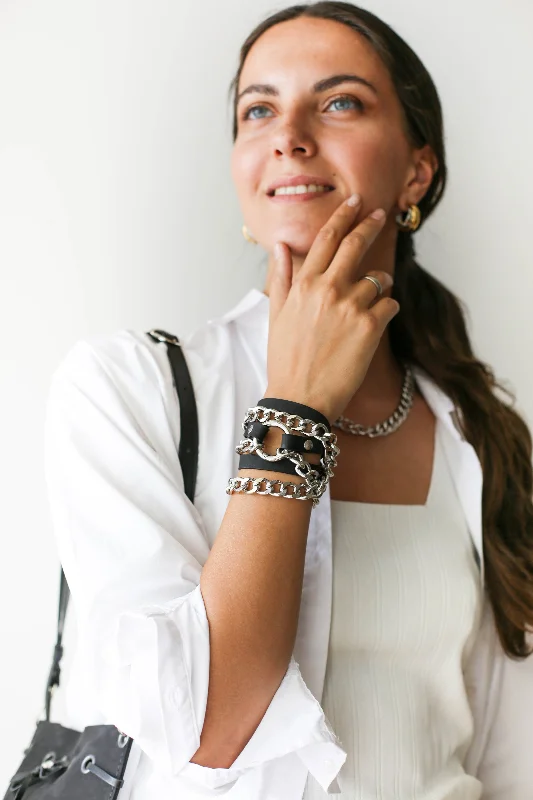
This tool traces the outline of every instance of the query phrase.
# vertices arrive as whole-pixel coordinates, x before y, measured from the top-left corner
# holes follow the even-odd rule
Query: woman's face
[[[362,207],[359,219],[378,207],[398,213],[423,196],[425,188],[417,189],[415,152],[407,140],[402,120],[401,108],[387,70],[376,53],[364,38],[343,24],[323,19],[299,18],[278,24],[268,30],[255,42],[244,63],[237,92],[238,133],[233,147],[231,168],[245,222],[256,240],[270,253],[278,240],[288,243],[294,256],[305,256],[319,230],[340,203],[355,191],[362,195]],[[298,175],[319,177],[335,188],[331,191],[314,193],[311,200],[296,194],[275,199],[267,192],[273,182]],[[331,78],[329,85],[315,85]],[[396,227],[391,215],[387,224]],[[313,182],[310,178],[300,182],[305,185]]]

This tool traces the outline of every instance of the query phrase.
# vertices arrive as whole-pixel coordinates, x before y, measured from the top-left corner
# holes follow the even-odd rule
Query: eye
[[[243,114],[241,118],[242,120],[246,120],[250,118],[249,116],[251,112],[257,109],[264,108],[268,108],[264,105],[258,104],[252,106]],[[253,119],[257,119],[262,117],[253,117]]]
[[[365,107],[363,103],[356,97],[349,95],[340,95],[329,102],[328,107],[334,103],[338,103],[342,101],[347,101],[352,103],[361,111],[363,111]],[[260,119],[265,117],[258,116],[250,117],[250,113],[258,109],[268,109],[267,106],[260,104],[255,104],[249,108],[240,118],[244,121],[250,119]],[[350,110],[346,108],[341,108],[339,111]]]
[[[337,103],[341,101],[346,101],[354,103],[359,110],[364,110],[365,106],[359,99],[353,96],[349,95],[340,95],[332,100],[328,105],[328,107],[334,103]],[[340,108],[341,111],[349,109],[344,108]]]

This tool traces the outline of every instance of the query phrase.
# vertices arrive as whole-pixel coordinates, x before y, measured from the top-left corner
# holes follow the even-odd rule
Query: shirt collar
[[[257,306],[261,307],[255,310],[264,318],[267,325],[266,334],[268,330],[269,297],[257,288],[253,287],[230,309],[225,313],[210,320],[210,322],[226,322],[237,321]]]

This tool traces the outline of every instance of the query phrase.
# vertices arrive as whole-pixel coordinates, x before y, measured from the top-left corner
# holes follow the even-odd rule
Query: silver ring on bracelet
[[[368,275],[364,275],[360,280],[366,279],[374,283],[378,291],[378,296],[382,296],[383,292],[383,288],[380,282],[376,277]]]

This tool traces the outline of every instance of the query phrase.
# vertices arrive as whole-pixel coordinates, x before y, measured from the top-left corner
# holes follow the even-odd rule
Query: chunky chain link
[[[314,507],[318,504],[321,494],[318,494],[314,488],[307,483],[299,484],[289,481],[282,481],[279,479],[269,479],[265,477],[254,478],[237,476],[229,479],[228,485],[225,493],[230,494],[242,492],[248,494],[255,493],[259,494],[285,497],[289,499],[307,500],[311,499]],[[264,482],[266,486],[265,490],[261,490],[260,485]],[[276,492],[275,487],[276,483],[280,485],[280,490]],[[288,490],[293,489],[292,493]]]
[[[295,473],[311,482],[320,480],[321,476],[325,474],[321,466],[311,464],[298,452],[281,448],[277,449],[276,454],[272,455],[267,454],[259,443],[253,444],[257,440],[244,439],[237,447],[235,451],[242,455],[249,454],[256,454],[262,457],[266,461],[275,462],[288,459],[295,463]]]
[[[304,418],[296,414],[291,414],[262,406],[257,406],[249,408],[242,424],[244,433],[247,434],[252,423],[257,421],[264,425],[280,427],[285,433],[301,433],[307,437],[311,436],[321,442],[324,447],[324,457],[320,462],[326,470],[328,478],[333,476],[333,470],[337,465],[336,458],[341,451],[337,446],[337,437],[325,424]],[[257,442],[256,439],[245,439],[244,442]],[[305,459],[304,463],[309,464]]]
[[[410,410],[413,404],[414,396],[414,375],[412,369],[407,365],[405,365],[405,375],[402,387],[400,403],[388,419],[373,426],[368,427],[354,421],[342,415],[336,420],[332,424],[344,431],[356,435],[360,435],[367,436],[371,438],[388,435],[397,430],[407,417]]]

